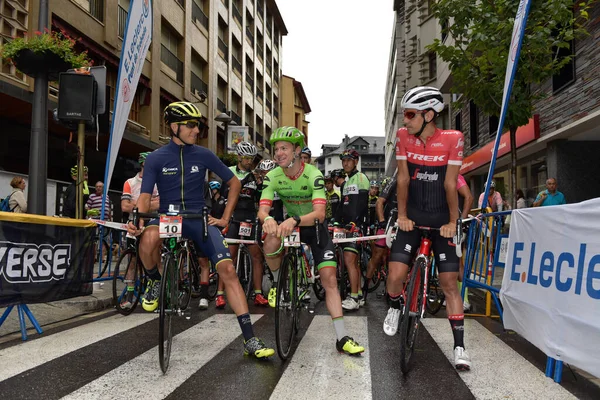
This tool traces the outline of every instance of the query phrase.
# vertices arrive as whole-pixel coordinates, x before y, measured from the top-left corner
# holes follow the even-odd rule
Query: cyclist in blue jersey
[[[169,211],[177,210],[181,213],[201,213],[205,205],[204,186],[206,171],[210,170],[217,174],[230,188],[227,205],[221,219],[209,217],[208,237],[206,241],[202,240],[203,224],[202,220],[183,219],[182,228],[182,235],[192,241],[215,265],[228,293],[231,306],[238,318],[244,339],[244,353],[260,359],[274,355],[274,350],[266,346],[263,341],[254,336],[252,325],[245,296],[234,269],[229,250],[217,226],[226,226],[231,216],[241,189],[241,183],[226,166],[209,150],[195,144],[198,136],[202,116],[199,110],[194,104],[186,102],[174,102],[164,109],[164,119],[171,132],[171,142],[147,156],[144,177],[138,204],[139,211],[144,213],[149,211],[152,192],[155,184],[161,194],[159,212],[163,213]],[[159,236],[157,220],[150,222],[140,242],[139,254],[146,267],[156,275],[161,264],[159,251],[162,241]],[[143,219],[138,226],[129,225],[130,232],[139,235],[144,227]],[[156,309],[158,289],[159,285],[153,284],[153,299]]]
[[[311,162],[312,153],[310,149],[308,147],[304,147],[301,151],[300,157],[302,162],[303,162],[306,164],[310,164]]]

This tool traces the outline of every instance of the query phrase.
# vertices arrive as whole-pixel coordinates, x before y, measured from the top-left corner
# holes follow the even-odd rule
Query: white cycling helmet
[[[257,154],[257,149],[255,145],[249,142],[245,141],[238,143],[236,150],[237,151],[237,155],[242,156],[256,156]]]
[[[278,166],[277,165],[273,160],[265,159],[260,162],[257,168],[258,170],[265,171],[270,171],[276,168]]]
[[[426,110],[433,109],[436,113],[440,113],[444,108],[443,96],[437,88],[421,86],[420,87],[416,87],[406,92],[402,99],[401,104],[401,109],[407,109]]]

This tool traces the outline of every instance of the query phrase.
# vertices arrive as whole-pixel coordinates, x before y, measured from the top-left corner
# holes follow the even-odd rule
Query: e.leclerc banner
[[[109,190],[110,182],[132,103],[137,89],[138,83],[152,36],[152,9],[151,0],[132,0],[130,3],[120,60],[114,104],[113,115],[105,176],[105,182],[104,191]]]
[[[505,328],[514,330],[545,353],[549,357],[574,365],[600,378],[600,198],[574,204],[513,210],[509,237],[508,252],[500,295],[504,310],[503,321]]]
[[[522,42],[525,30],[531,0],[521,0],[517,11],[514,23],[512,37],[509,49],[503,94],[501,111],[498,128],[488,174],[482,206],[484,209],[487,205],[489,190],[493,175],[499,146],[501,139],[506,115],[508,102],[511,93],[518,62]]]

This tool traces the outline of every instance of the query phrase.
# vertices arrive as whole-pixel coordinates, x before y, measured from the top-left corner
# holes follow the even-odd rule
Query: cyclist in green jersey
[[[295,127],[280,127],[272,133],[270,140],[278,167],[268,173],[264,180],[258,215],[263,224],[263,230],[266,235],[263,247],[269,267],[277,281],[282,255],[282,238],[288,236],[295,230],[299,230],[300,240],[310,246],[320,276],[321,282],[326,292],[326,304],[332,319],[337,338],[336,347],[339,352],[355,355],[364,352],[364,348],[354,341],[347,333],[344,325],[341,299],[337,288],[336,271],[336,263],[333,244],[324,225],[326,201],[325,197],[323,176],[315,166],[303,163],[300,159],[300,152],[304,144],[304,134]],[[290,217],[279,224],[269,214],[275,191],[278,193]],[[269,303],[274,308],[277,296],[275,284],[269,294]],[[315,220],[319,221],[319,230],[314,229]],[[317,242],[317,231],[320,237]]]

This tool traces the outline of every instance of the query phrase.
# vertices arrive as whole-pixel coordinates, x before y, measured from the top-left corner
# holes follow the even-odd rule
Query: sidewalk
[[[78,316],[98,311],[112,307],[112,281],[93,284],[93,292],[91,295],[72,298],[64,300],[47,303],[32,304],[28,305],[29,309],[40,325],[43,330],[45,326],[74,318]],[[0,327],[0,340],[6,336],[15,333],[20,333],[20,327],[17,309],[15,306],[8,317]],[[27,316],[25,316],[26,325],[28,330],[28,335],[32,335],[37,334]],[[6,309],[7,308],[0,308],[0,317]]]

